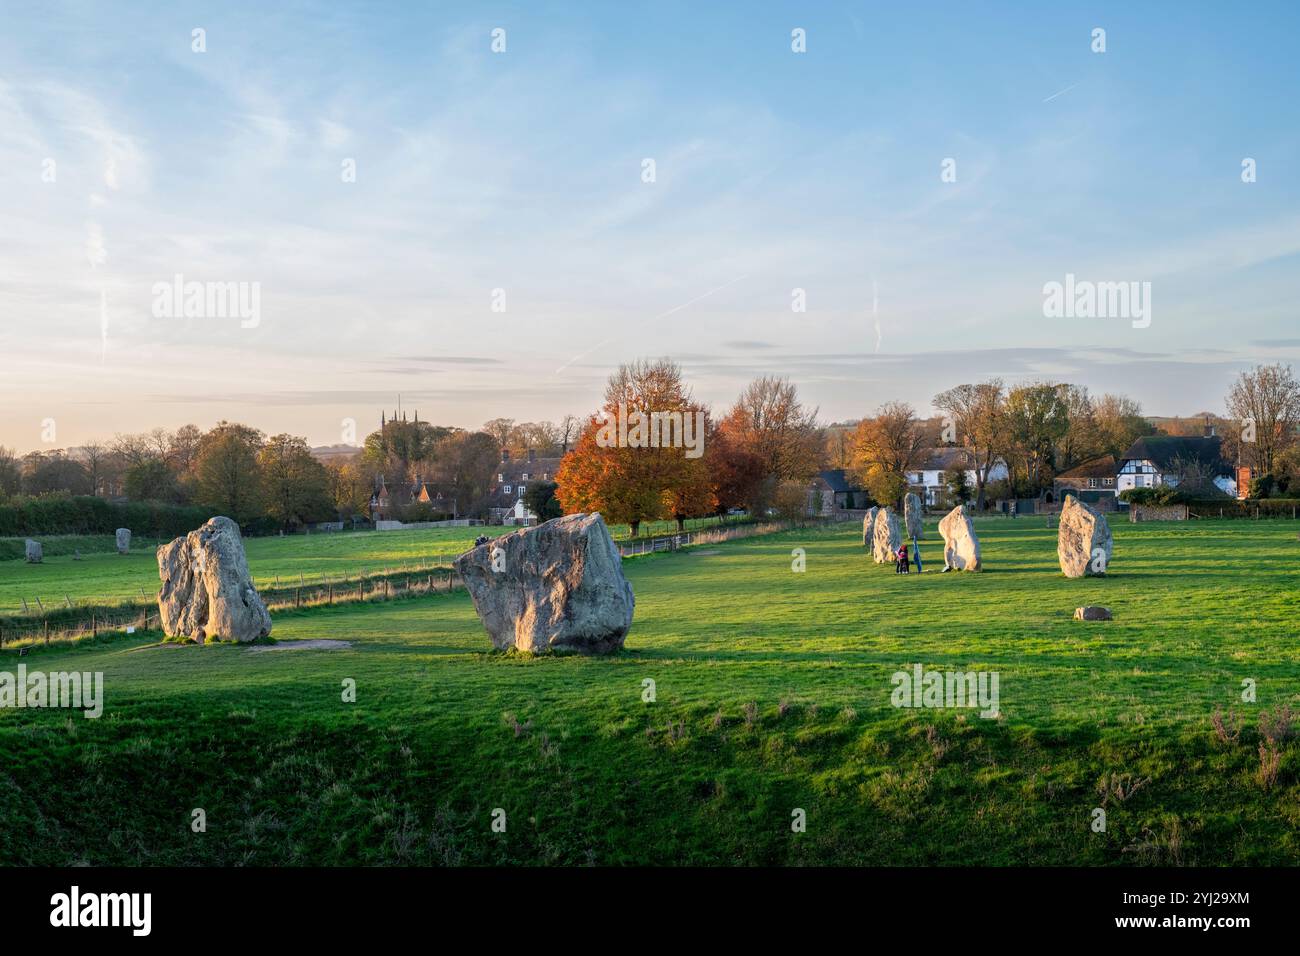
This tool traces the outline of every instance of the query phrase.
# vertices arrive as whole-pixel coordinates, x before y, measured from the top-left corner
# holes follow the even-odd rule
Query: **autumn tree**
[[[876,501],[900,507],[908,486],[906,471],[915,461],[930,437],[910,404],[899,402],[889,402],[879,408],[875,416],[863,419],[857,427],[854,444],[856,469],[868,491]]]
[[[484,510],[500,457],[500,450],[495,437],[483,432],[468,432],[457,429],[443,438],[435,450],[435,476],[438,483],[454,501],[457,515],[462,516],[479,513]]]
[[[263,442],[263,433],[249,426],[222,421],[206,434],[201,443],[195,465],[198,501],[243,525],[262,512],[262,486],[257,457]]]
[[[977,509],[983,509],[985,502],[985,491],[991,469],[995,463],[1007,453],[1005,411],[1006,393],[1002,379],[994,378],[984,383],[959,385],[936,396],[933,405],[946,414],[952,423],[955,442],[969,451],[975,478],[975,500]]]
[[[724,516],[732,509],[750,508],[751,514],[756,514],[760,487],[765,479],[765,465],[758,456],[746,449],[721,426],[711,430],[705,453],[717,513]]]
[[[723,420],[722,427],[731,440],[760,459],[766,476],[776,482],[787,480],[806,480],[812,478],[821,467],[825,451],[823,434],[817,424],[817,408],[808,409],[800,403],[796,387],[786,379],[764,375],[748,384]]]
[[[326,464],[330,496],[339,519],[345,521],[356,515],[365,514],[372,492],[372,480],[364,473],[356,460],[349,458]]]
[[[261,474],[264,509],[285,530],[307,522],[324,518],[332,514],[334,509],[329,493],[329,480],[325,467],[313,456],[305,438],[280,433],[267,439],[256,455]]]
[[[1097,455],[1110,454],[1118,460],[1137,438],[1156,432],[1154,426],[1143,416],[1140,404],[1127,396],[1112,394],[1104,394],[1093,403],[1093,423]]]
[[[680,368],[668,360],[622,365],[608,380],[601,414],[590,416],[573,451],[563,459],[557,477],[559,499],[567,513],[598,511],[610,522],[627,522],[636,536],[642,522],[700,506],[700,474],[707,474],[702,456],[687,458],[687,448],[658,443],[654,446],[633,441],[624,444],[622,424],[632,431],[634,416],[639,429],[653,416],[679,416],[681,435],[689,422],[693,436],[707,445],[707,436],[696,433],[697,416],[706,418],[703,407],[694,402],[682,381]]]

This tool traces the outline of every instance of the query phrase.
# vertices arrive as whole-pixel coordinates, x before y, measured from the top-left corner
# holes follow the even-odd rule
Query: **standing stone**
[[[879,510],[878,506],[874,506],[867,511],[863,521],[863,537],[862,542],[864,547],[869,548],[873,547],[874,537],[874,525]]]
[[[557,649],[599,654],[620,651],[632,622],[635,601],[633,591],[622,570],[622,559],[599,513],[569,515],[497,538],[460,555],[454,566],[468,587],[477,612],[496,650],[512,648],[535,653]]]
[[[977,572],[981,570],[980,545],[974,530],[972,521],[966,510],[964,505],[958,505],[939,522],[938,529],[944,543],[944,562],[945,570],[961,570]]]
[[[160,620],[165,633],[171,637],[186,637],[199,643],[207,639],[247,642],[269,635],[272,627],[271,618],[251,579],[238,525],[228,517],[214,517],[198,529],[157,549],[157,556],[162,587],[159,596]]]
[[[908,493],[905,497],[904,503],[905,507],[905,523],[908,539],[918,541],[922,538],[923,530],[923,508],[920,498],[914,493]]]
[[[32,539],[26,539],[25,544],[25,559],[27,563],[37,564],[43,562],[43,549],[40,542]]]
[[[126,528],[116,529],[116,548],[118,553],[122,555],[128,554],[131,540],[131,531]]]
[[[1070,578],[1104,575],[1108,569],[1113,550],[1112,534],[1104,515],[1067,494],[1061,511],[1058,530],[1058,558],[1063,573]]]
[[[877,515],[873,535],[873,556],[876,563],[889,563],[895,560],[902,541],[898,514],[888,505]]]

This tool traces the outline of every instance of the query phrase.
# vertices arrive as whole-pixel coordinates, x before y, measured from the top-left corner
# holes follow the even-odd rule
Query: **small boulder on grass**
[[[1113,619],[1112,613],[1109,608],[1098,606],[1084,606],[1076,608],[1074,615],[1074,620],[1091,621],[1104,621]]]

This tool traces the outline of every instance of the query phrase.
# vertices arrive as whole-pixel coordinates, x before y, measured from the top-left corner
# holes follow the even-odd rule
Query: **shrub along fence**
[[[1292,519],[1300,518],[1300,499],[1213,499],[1189,502],[1188,507],[1192,518]]]
[[[94,496],[46,496],[14,500],[0,505],[0,537],[16,536],[113,534],[117,528],[124,527],[139,535],[170,539],[201,526],[211,515],[208,509],[155,502],[138,502],[116,503]]]

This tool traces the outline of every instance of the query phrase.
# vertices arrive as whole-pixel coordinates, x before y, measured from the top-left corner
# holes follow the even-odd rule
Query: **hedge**
[[[209,509],[156,502],[135,502],[117,503],[93,496],[54,495],[12,500],[0,506],[0,536],[28,536],[74,534],[112,534],[119,527],[129,528],[134,534],[158,538],[171,538],[188,532],[200,526],[212,515]]]

